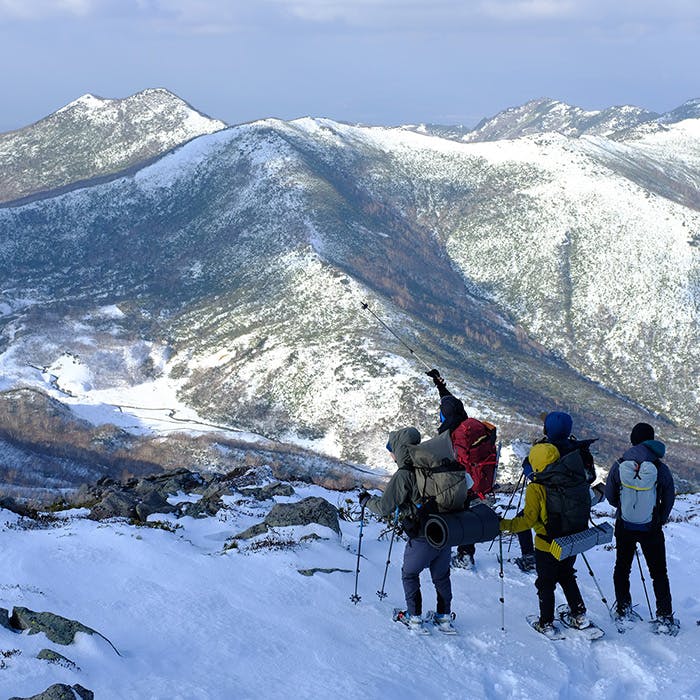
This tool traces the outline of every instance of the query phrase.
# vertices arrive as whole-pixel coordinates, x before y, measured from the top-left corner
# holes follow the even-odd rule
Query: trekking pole
[[[429,370],[433,368],[417,355],[412,348],[405,343],[377,314],[370,309],[368,304],[364,300],[361,304],[362,308],[370,312],[380,324],[390,333],[420,362]]]
[[[518,504],[515,511],[516,515],[520,512],[520,506],[522,501],[522,497],[525,490],[526,481],[523,472],[523,478],[518,500]],[[511,532],[510,534],[507,552],[509,553],[512,545],[512,543],[515,533]]]
[[[615,620],[612,610],[608,603],[606,598],[591,567],[584,552],[581,555],[587,567],[588,571],[590,575],[593,579],[596,586],[603,602],[610,616],[613,621]]]
[[[637,546],[635,545],[635,553],[642,582],[649,611],[650,616],[650,620],[654,619],[646,585]]]
[[[361,543],[362,543],[364,519],[365,505],[361,505],[360,524],[360,530],[358,544],[357,562],[354,593],[350,596],[350,600],[356,605],[361,599],[361,596],[359,596],[357,591],[358,587],[358,581],[360,569]]]
[[[505,634],[505,607],[504,584],[503,552],[502,543],[502,535],[500,531],[498,536],[499,540],[500,563],[499,576],[501,580],[501,592],[500,601],[502,608],[502,624],[501,629]]]
[[[386,564],[385,570],[382,583],[381,590],[376,593],[381,601],[389,595],[384,590],[389,567],[390,563],[391,553],[398,523],[399,515],[399,509],[397,506],[395,516],[394,525],[392,530]]]
[[[507,515],[511,507],[513,499],[515,495],[520,487],[520,481],[524,478],[524,474],[521,473],[515,488],[512,493],[509,501],[504,511],[504,515]],[[493,545],[497,537],[494,537],[490,544],[488,551],[490,552]]]

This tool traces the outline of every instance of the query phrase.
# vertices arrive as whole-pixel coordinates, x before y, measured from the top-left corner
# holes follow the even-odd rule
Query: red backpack
[[[458,462],[463,465],[474,481],[471,491],[481,498],[493,491],[494,477],[497,461],[497,429],[493,424],[472,418],[467,418],[450,434]]]

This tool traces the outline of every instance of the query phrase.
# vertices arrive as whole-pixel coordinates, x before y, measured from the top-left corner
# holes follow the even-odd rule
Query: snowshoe
[[[405,611],[398,608],[394,608],[392,616],[392,620],[403,624],[412,632],[419,635],[429,635],[430,633],[428,628],[423,623],[424,621],[422,617],[418,615],[410,615]]]
[[[676,637],[680,630],[680,621],[671,615],[668,616],[660,616],[650,622],[652,630],[655,634],[662,634]]]
[[[559,619],[563,625],[570,629],[577,630],[584,636],[591,641],[598,639],[604,636],[605,632],[593,622],[584,614],[576,616],[572,616],[568,604],[562,604],[557,607],[557,614]]]
[[[549,623],[541,624],[540,621],[539,615],[528,615],[526,618],[531,627],[544,636],[551,640],[558,640],[565,639],[566,637],[562,630],[553,623]]]
[[[432,623],[437,630],[443,634],[452,635],[458,634],[457,629],[453,626],[452,622],[456,617],[455,613],[442,614],[438,614],[430,610],[425,617],[425,622]]]

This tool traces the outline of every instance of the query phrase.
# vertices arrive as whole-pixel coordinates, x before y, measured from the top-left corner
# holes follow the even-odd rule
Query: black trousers
[[[637,543],[639,543],[652,579],[654,592],[656,600],[656,616],[672,616],[672,602],[667,569],[664,533],[660,527],[650,531],[627,530],[619,521],[615,528],[616,542],[616,559],[613,577],[618,610],[631,605],[630,584],[630,576]]]
[[[551,623],[554,619],[555,597],[555,589],[557,582],[561,587],[572,615],[584,614],[586,610],[576,579],[574,564],[576,557],[572,556],[560,561],[556,559],[550,553],[535,549],[535,555],[537,578],[535,583],[538,593],[541,624]]]

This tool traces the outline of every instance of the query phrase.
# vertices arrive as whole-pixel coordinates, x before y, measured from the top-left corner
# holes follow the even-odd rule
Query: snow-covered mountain
[[[182,403],[210,422],[297,443],[344,460],[386,468],[385,434],[398,424],[417,423],[426,435],[436,429],[436,394],[421,363],[438,367],[471,413],[496,421],[506,444],[540,433],[539,412],[561,407],[573,413],[580,436],[599,436],[599,461],[605,465],[627,442],[630,426],[651,419],[669,444],[669,458],[684,477],[693,478],[699,457],[699,242],[700,119],[688,119],[628,140],[546,133],[510,140],[464,143],[406,130],[361,127],[308,118],[289,122],[265,120],[204,135],[123,177],[0,211],[0,243],[3,388],[25,383],[42,388],[84,413],[92,406],[115,405],[109,418],[119,425],[135,394]],[[359,305],[364,299],[413,351],[413,355]]]
[[[246,540],[239,534],[269,517],[274,508],[287,508],[313,498],[353,513],[343,494],[299,483],[266,495],[240,479],[212,516],[192,517],[203,500],[202,490],[173,490],[167,499],[167,513],[155,513],[138,526],[125,519],[90,520],[87,508],[44,513],[34,520],[0,509],[0,652],[0,696],[28,698],[58,684],[104,700],[148,697],[154,700],[239,700],[346,697],[374,700],[569,698],[573,700],[633,698],[697,698],[700,694],[697,666],[700,604],[696,583],[700,574],[698,495],[679,497],[665,531],[669,574],[675,613],[681,625],[677,638],[652,634],[644,591],[636,565],[631,576],[631,596],[644,620],[619,635],[605,608],[613,601],[612,572],[615,554],[611,546],[600,546],[585,553],[596,578],[591,578],[579,556],[578,581],[591,618],[605,630],[605,636],[592,644],[576,632],[554,643],[533,631],[524,618],[538,610],[534,574],[522,573],[511,560],[520,555],[517,543],[503,539],[504,577],[499,579],[498,545],[477,544],[476,571],[452,570],[452,588],[457,636],[415,636],[391,618],[392,607],[404,607],[400,573],[404,542],[395,540],[384,584],[389,539],[385,524],[369,518],[361,532],[358,520],[340,518],[338,530],[316,523],[279,526]],[[434,608],[434,591],[426,571],[422,578],[425,613]],[[610,521],[611,509],[598,505],[595,521]],[[361,554],[357,583],[358,603],[352,604],[359,547]],[[63,618],[75,622],[72,627],[56,629]],[[25,631],[34,612],[35,634]],[[646,586],[654,606],[649,576],[645,569]],[[382,589],[388,595],[383,601],[375,594]]]
[[[165,89],[149,89],[124,99],[105,99],[87,94],[31,126],[0,135],[0,203],[24,198],[54,190],[73,186],[78,182],[108,176],[155,157],[193,138],[225,128],[225,123],[205,116]]]
[[[637,132],[644,133],[664,130],[663,125],[677,123],[684,120],[700,118],[700,99],[693,99],[668,112],[660,114],[631,105],[622,105],[599,110],[587,110],[548,98],[538,98],[519,106],[506,109],[491,117],[482,119],[474,128],[444,125],[407,125],[399,128],[466,142],[489,141],[518,138],[547,133],[557,133],[574,138],[585,136],[601,136],[617,140],[630,140]]]
[[[468,142],[518,138],[529,135],[556,132],[571,137],[577,137],[583,135],[596,135],[609,136],[614,133],[657,119],[659,115],[644,109],[628,105],[608,108],[604,110],[586,110],[555,100],[544,98],[531,101],[521,106],[505,110],[493,117],[482,120],[474,129],[464,135],[463,140]]]

